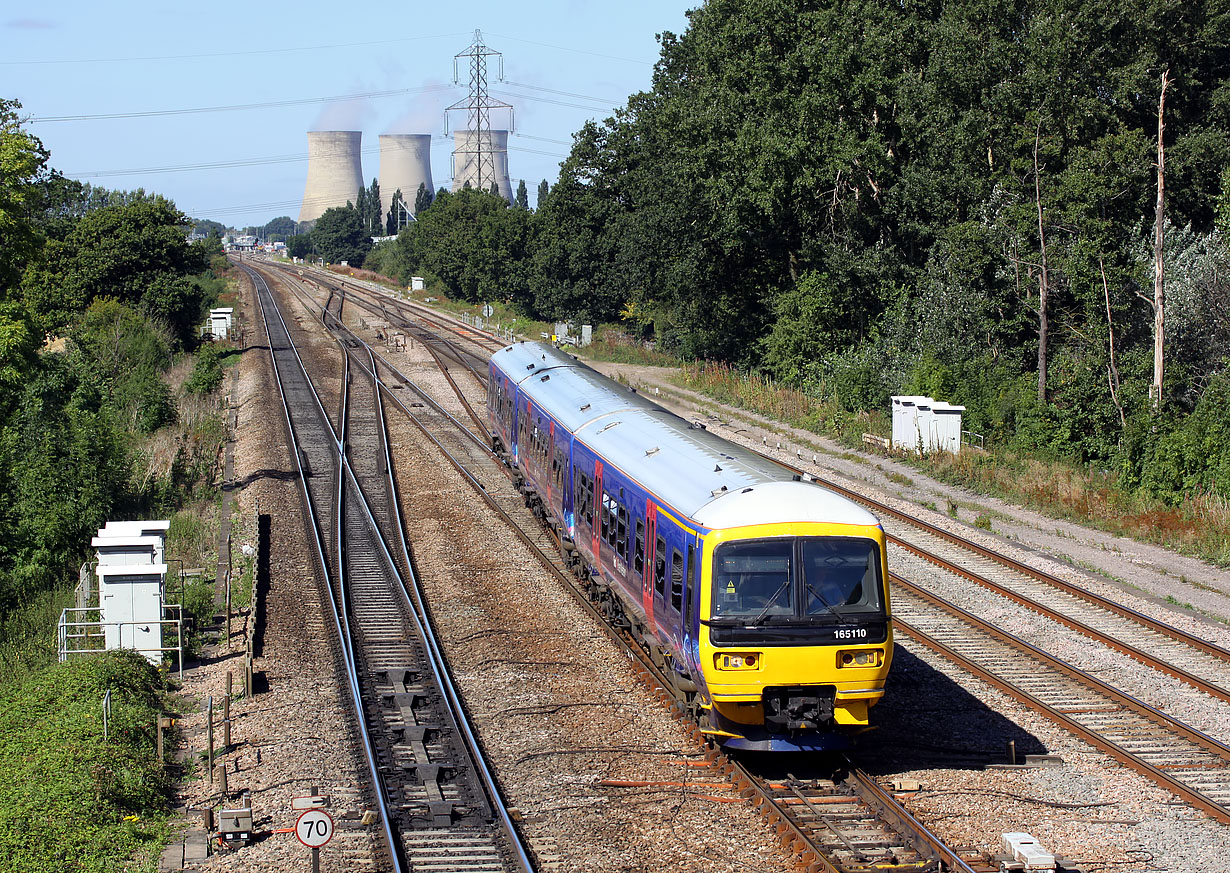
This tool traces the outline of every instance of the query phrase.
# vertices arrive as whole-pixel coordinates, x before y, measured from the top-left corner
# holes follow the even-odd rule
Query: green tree
[[[53,333],[63,333],[75,317],[97,297],[109,296],[123,302],[136,304],[148,315],[169,325],[180,344],[189,344],[208,301],[201,283],[193,279],[208,267],[208,248],[188,245],[184,230],[186,219],[168,200],[159,197],[93,210],[80,219],[63,241],[52,240],[46,246],[43,259],[28,270],[23,280],[24,299],[43,329]]]
[[[13,412],[0,428],[0,490],[7,496],[0,508],[0,521],[9,533],[0,547],[0,601],[6,609],[37,591],[46,590],[75,574],[77,560],[84,545],[125,497],[131,462],[126,436],[90,378],[76,366],[70,356],[50,353],[30,375]]]
[[[369,190],[365,187],[361,187],[358,192],[355,202],[347,205],[354,209],[359,217],[360,223],[365,233],[367,232],[370,209],[369,202]]]
[[[543,179],[539,184],[537,188],[535,208],[541,208],[541,207],[547,198],[550,188],[547,180]]]
[[[441,192],[430,209],[424,211],[397,239],[397,261],[404,271],[424,270],[439,279],[455,298],[476,302],[495,299],[523,303],[528,299],[528,250],[532,232],[529,212],[509,208],[503,197],[470,188],[464,188],[453,194]]]
[[[39,193],[38,184],[44,176],[48,153],[39,140],[24,130],[18,112],[22,105],[14,100],[0,99],[0,297],[7,295],[16,284],[26,264],[39,249],[40,239],[31,220],[31,214]]]
[[[355,266],[360,266],[371,247],[371,240],[359,211],[353,207],[331,207],[319,217],[311,232],[312,243],[317,253],[329,263],[340,263],[344,261]]]
[[[434,198],[433,194],[424,183],[420,183],[415,199],[414,208],[414,213],[416,217],[421,213],[427,210],[432,205]]]
[[[384,220],[381,210],[381,198],[378,179],[373,178],[368,194],[368,203],[367,212],[363,216],[369,235],[378,236],[382,234],[384,226]]]
[[[288,253],[293,257],[302,258],[308,258],[312,253],[313,249],[312,236],[306,233],[291,236],[286,240]]]
[[[402,193],[399,187],[395,192],[390,202],[390,208],[386,220],[385,231],[385,235],[390,236],[394,236],[400,231],[400,217],[404,202]],[[420,187],[424,187],[421,182]]]
[[[523,178],[518,183],[513,202],[514,207],[525,210],[529,209],[527,187]]]
[[[175,420],[176,408],[162,373],[169,365],[171,339],[165,331],[135,310],[110,297],[96,298],[74,325],[71,338],[81,357],[82,364],[111,405],[128,419],[126,424],[137,431],[149,433]]]
[[[296,221],[288,216],[280,216],[268,222],[261,230],[259,236],[264,240],[272,242],[280,241],[284,242],[287,238],[295,233],[297,226]]]

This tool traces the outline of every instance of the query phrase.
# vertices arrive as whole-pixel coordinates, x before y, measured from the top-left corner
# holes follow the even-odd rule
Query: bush
[[[119,651],[47,668],[0,692],[0,831],[0,873],[60,873],[64,870],[110,872],[137,865],[148,867],[160,852],[164,837],[163,824],[169,785],[161,764],[155,760],[154,721],[166,708],[159,672],[138,654]],[[103,740],[102,701],[107,689],[113,695],[107,742]]]
[[[213,344],[205,344],[198,350],[194,369],[184,386],[186,391],[191,394],[205,395],[213,392],[221,383],[223,375],[220,360],[220,352],[217,346]]]

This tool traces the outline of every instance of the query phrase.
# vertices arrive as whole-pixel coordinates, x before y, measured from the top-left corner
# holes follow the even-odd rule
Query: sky
[[[454,85],[454,56],[469,49],[480,30],[484,45],[502,54],[504,82],[499,82],[500,58],[489,60],[488,87],[492,96],[514,105],[508,162],[513,188],[524,178],[533,204],[539,181],[554,182],[575,133],[588,119],[603,120],[637,91],[648,89],[659,50],[656,34],[687,30],[686,12],[701,0],[552,0],[519,4],[478,0],[463,4],[303,2],[278,6],[79,0],[0,11],[0,98],[20,100],[27,127],[51,152],[50,166],[71,178],[112,189],[137,189],[164,195],[189,215],[235,227],[260,226],[279,215],[298,216],[307,173],[307,131],[337,129],[363,131],[363,176],[368,185],[379,173],[378,134],[431,133],[433,185],[446,188],[452,179],[450,131],[466,125],[466,113],[451,113],[446,125],[445,108],[469,95],[469,60],[458,61]]]

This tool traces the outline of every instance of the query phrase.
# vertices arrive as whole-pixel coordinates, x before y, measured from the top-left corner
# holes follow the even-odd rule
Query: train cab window
[[[659,596],[665,596],[666,564],[667,566],[666,551],[667,547],[663,538],[660,536],[656,538],[655,546],[654,577],[655,590]]]
[[[644,522],[638,519],[635,526],[635,537],[634,546],[635,550],[633,563],[635,572],[639,575],[643,575],[644,571],[645,546],[644,537]]]
[[[836,612],[842,614],[880,611],[882,586],[879,565],[879,548],[873,540],[850,537],[812,537],[801,539],[801,545],[805,614],[814,615]]]
[[[677,612],[682,610],[684,579],[684,561],[683,556],[678,549],[672,549],[671,578],[671,607]]]
[[[714,567],[712,614],[714,618],[740,617],[754,619],[777,615],[794,615],[792,567],[794,559],[794,538],[740,541],[723,544],[717,551]]]

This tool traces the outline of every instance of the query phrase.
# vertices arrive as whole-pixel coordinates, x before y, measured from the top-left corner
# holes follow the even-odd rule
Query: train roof
[[[650,489],[662,503],[709,529],[778,522],[809,521],[873,526],[879,523],[868,510],[816,484],[797,480],[789,469],[687,422],[548,344],[518,343],[495,354],[492,360],[539,406],[615,467]]]

